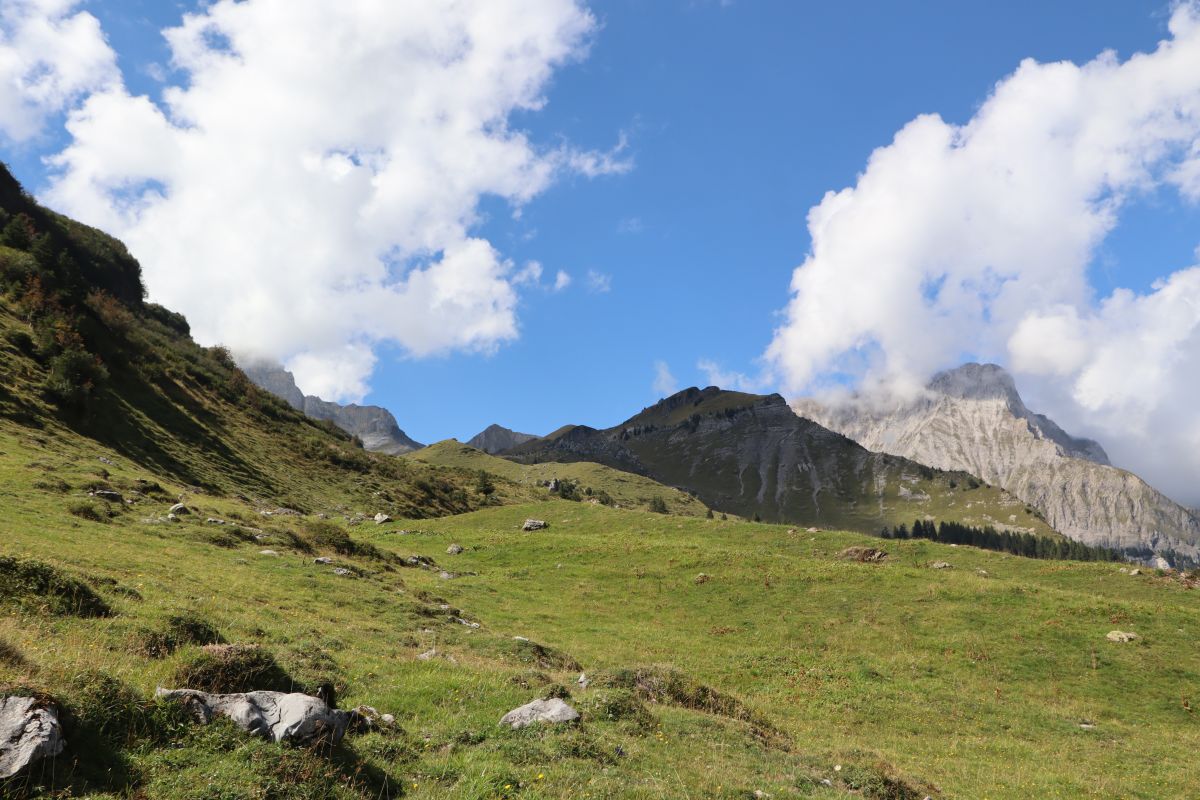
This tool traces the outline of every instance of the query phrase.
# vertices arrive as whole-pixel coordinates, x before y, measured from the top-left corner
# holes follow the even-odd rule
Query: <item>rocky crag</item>
[[[1029,410],[1022,400],[1010,375],[998,365],[969,364],[934,376],[923,395],[906,401],[855,396],[831,406],[807,398],[792,403],[795,412],[845,435],[869,449],[906,457],[942,469],[965,470],[1005,489],[1038,510],[1057,531],[1086,544],[1120,549],[1150,562],[1194,563],[1200,556],[1200,516],[1167,498],[1135,475],[1111,465],[1102,447],[1094,441],[1071,437],[1049,418]]]
[[[425,446],[409,437],[399,426],[391,412],[378,406],[343,405],[302,393],[295,382],[294,376],[280,365],[261,362],[242,364],[243,370],[253,383],[284,400],[294,408],[313,418],[330,421],[343,430],[360,438],[365,449],[386,454],[397,455],[420,449]]]
[[[466,444],[476,449],[492,455],[499,454],[539,437],[535,435],[517,432],[499,425],[493,424],[470,439]]]

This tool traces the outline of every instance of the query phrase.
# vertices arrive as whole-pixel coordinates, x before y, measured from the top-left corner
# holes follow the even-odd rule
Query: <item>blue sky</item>
[[[672,0],[616,0],[587,4],[598,20],[586,55],[554,70],[542,109],[513,112],[508,123],[543,148],[561,144],[603,152],[624,137],[631,170],[593,177],[567,174],[535,194],[515,220],[510,202],[484,195],[472,234],[486,239],[517,267],[536,259],[549,279],[560,269],[573,279],[563,291],[524,286],[516,306],[519,334],[482,353],[462,349],[416,358],[401,344],[380,343],[366,401],[389,407],[409,434],[422,441],[468,437],[492,422],[538,434],[570,422],[609,426],[655,401],[656,362],[666,363],[679,388],[708,383],[702,359],[756,379],[764,374],[762,358],[789,302],[789,282],[813,245],[804,219],[826,192],[854,185],[870,154],[917,115],[933,111],[954,125],[968,122],[996,85],[1024,60],[1086,62],[1108,48],[1124,59],[1166,38],[1170,6],[1154,2],[928,2],[919,4]],[[1131,199],[1118,227],[1099,246],[1088,272],[1096,299],[1120,287],[1148,293],[1157,279],[1194,263],[1200,214],[1169,189],[1156,189]],[[153,76],[171,57],[158,30],[177,24],[186,4],[95,0],[80,7],[98,17],[130,94],[160,99],[162,83]],[[51,180],[42,159],[70,142],[57,113],[35,140],[4,143],[4,157],[28,186],[41,195]],[[772,391],[781,385],[768,374],[757,386]],[[589,271],[605,279],[605,287],[590,286]]]

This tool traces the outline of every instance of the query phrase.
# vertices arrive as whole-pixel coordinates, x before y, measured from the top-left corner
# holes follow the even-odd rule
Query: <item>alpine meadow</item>
[[[1200,266],[1200,3],[851,6],[766,0],[429,0],[410,2],[295,0],[0,0],[0,797],[6,800],[765,799],[970,800],[1200,797]]]

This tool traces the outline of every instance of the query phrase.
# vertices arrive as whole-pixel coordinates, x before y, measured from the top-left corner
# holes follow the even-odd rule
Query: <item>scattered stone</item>
[[[245,732],[277,742],[288,741],[304,744],[317,741],[340,742],[348,730],[356,727],[361,718],[357,711],[343,711],[332,709],[321,699],[306,694],[263,691],[233,694],[212,694],[188,689],[170,690],[159,688],[155,697],[165,700],[178,700],[191,709],[201,724],[208,724],[214,716],[226,716]]]
[[[325,556],[327,557],[318,557],[314,558],[313,563],[320,565],[328,565],[333,563],[333,558]]]
[[[216,518],[210,517],[206,519],[206,524],[221,525],[227,524],[225,520]]]
[[[712,576],[706,573],[700,572],[694,579],[694,583],[698,585],[703,584],[709,582],[712,578]]]
[[[851,546],[842,551],[839,555],[840,558],[864,563],[877,563],[883,561],[887,556],[887,552],[881,549],[861,546]]]
[[[354,577],[353,573],[350,569],[344,568],[339,567],[332,570],[333,574],[344,577]]]
[[[438,652],[435,647],[428,650],[417,655],[418,660],[428,661],[438,656]]]
[[[1120,567],[1118,571],[1120,573],[1125,574],[1129,574],[1129,569],[1125,567]]]
[[[476,622],[472,622],[464,619],[460,617],[456,617],[454,620],[465,626],[476,629],[481,628],[480,623]]]
[[[982,569],[976,569],[976,573],[981,576],[983,577],[987,577],[990,575],[989,574],[986,570]]]
[[[380,525],[391,521],[391,517],[384,513],[380,512],[375,515],[373,519],[376,525]]]
[[[590,679],[586,675],[586,673],[581,673],[576,681],[577,685],[582,689],[587,689],[590,684]]]
[[[500,726],[515,729],[523,728],[535,723],[543,723],[556,724],[577,722],[580,718],[579,713],[573,708],[562,700],[557,698],[550,699],[539,699],[517,708],[504,715],[499,723]]]
[[[395,716],[389,713],[386,713],[380,716],[380,722],[385,726],[393,726],[395,723]]]
[[[549,528],[549,524],[543,520],[531,519],[526,519],[523,525],[522,530],[526,532],[542,530]]]
[[[807,532],[812,533],[818,532],[818,528],[814,527],[809,527],[808,529],[807,527]]]
[[[1078,727],[1083,730],[1092,730],[1096,728],[1095,724],[1090,722],[1081,722]]]
[[[457,544],[451,544],[447,549],[447,554],[452,555],[457,555],[463,553],[464,549],[461,545]]]
[[[439,579],[446,580],[451,580],[457,578],[458,576],[457,574],[446,571],[442,570],[444,571],[439,572]]]
[[[1162,555],[1155,555],[1152,561],[1152,566],[1160,570],[1171,570],[1171,565]]]
[[[186,515],[191,513],[191,511],[186,505],[182,503],[177,503],[170,507],[169,511],[171,514],[182,515]]]
[[[0,780],[8,779],[18,774],[40,759],[60,755],[65,745],[62,735],[56,707],[30,697],[0,697]]]
[[[832,787],[832,781],[828,779],[821,779],[821,784],[827,787]]]
[[[259,554],[265,556],[277,557],[280,555],[277,551],[270,549],[266,549],[259,551]]]
[[[114,462],[110,459],[104,456],[99,456],[98,459],[101,462],[108,465],[114,465]]]
[[[1132,576],[1137,576],[1141,574],[1141,570],[1136,568],[1131,570],[1130,570],[1129,574]]]
[[[552,478],[549,482],[547,486],[550,493],[554,493],[559,491],[560,487],[560,483],[557,478]]]
[[[176,514],[172,513],[168,513],[166,519],[171,522],[178,522],[179,518]]]
[[[1139,637],[1137,633],[1117,630],[1112,630],[1105,637],[1110,641],[1118,643],[1127,643],[1138,639]]]
[[[952,568],[952,565],[947,562],[943,561],[939,561],[931,563],[930,568],[939,570]]]
[[[526,637],[517,635],[516,634],[513,638],[514,640],[528,642],[531,640]]]
[[[109,490],[99,489],[90,491],[89,495],[106,501],[112,503],[123,503],[124,499],[120,493],[115,491]]]
[[[772,795],[760,789],[753,792],[753,797],[757,800],[769,800],[772,796]]]

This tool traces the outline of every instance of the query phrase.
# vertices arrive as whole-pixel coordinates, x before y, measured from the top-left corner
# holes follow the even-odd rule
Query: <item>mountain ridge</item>
[[[399,426],[393,414],[385,408],[370,405],[344,404],[324,400],[314,395],[304,395],[295,382],[294,375],[280,365],[269,362],[248,360],[241,368],[256,385],[282,399],[294,408],[315,419],[330,421],[346,432],[358,437],[366,450],[392,455],[400,455],[426,446],[410,438]]]
[[[526,463],[545,461],[593,461],[642,475],[691,492],[717,511],[801,525],[841,526],[866,532],[927,517],[1051,536],[1053,529],[1028,511],[1022,502],[964,473],[939,472],[905,458],[870,452],[845,436],[795,414],[781,395],[754,395],[718,389],[690,387],[646,408],[620,424],[604,430],[582,425],[570,426],[506,452],[504,457]]]
[[[492,424],[467,441],[467,445],[490,455],[496,455],[526,442],[539,438],[537,435],[518,432],[497,424]]]
[[[1094,441],[1072,437],[1050,419],[1027,409],[1008,373],[997,365],[969,364],[937,374],[929,383],[926,393],[916,398],[884,401],[859,395],[829,406],[807,397],[792,402],[793,410],[829,428],[840,431],[869,449],[905,456],[944,469],[963,469],[1002,487],[1040,511],[1057,531],[1086,544],[1120,549],[1144,557],[1150,554],[1194,561],[1200,557],[1200,517],[1152,488],[1136,475],[1112,466],[1102,447]]]

